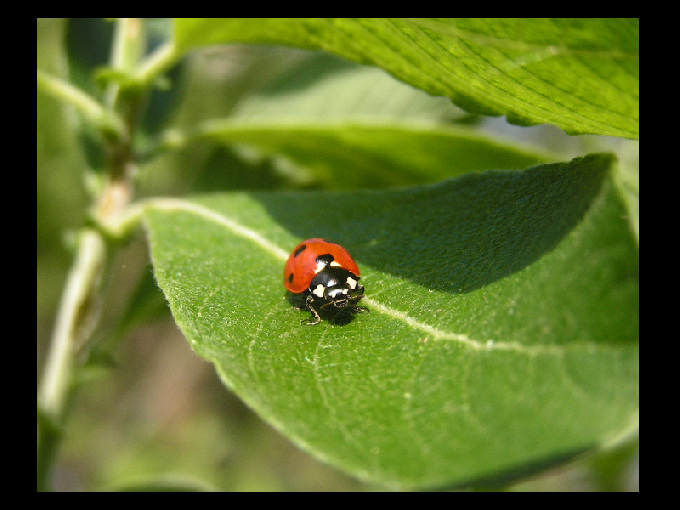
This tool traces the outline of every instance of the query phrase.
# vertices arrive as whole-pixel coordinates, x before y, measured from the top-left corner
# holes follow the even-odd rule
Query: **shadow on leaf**
[[[605,154],[595,154],[563,163],[537,166],[522,172],[496,171],[468,175],[434,185],[415,188],[357,192],[320,192],[265,194],[253,194],[276,220],[298,238],[323,237],[345,246],[360,263],[433,289],[457,293],[470,292],[523,269],[556,247],[581,220],[597,196],[613,162],[613,157]]]

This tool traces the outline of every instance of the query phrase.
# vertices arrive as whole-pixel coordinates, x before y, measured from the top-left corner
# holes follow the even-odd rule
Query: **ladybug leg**
[[[310,311],[314,317],[313,319],[303,319],[300,324],[307,325],[315,325],[321,322],[321,318],[317,311],[312,305],[313,299],[311,295],[307,296],[306,303],[306,309]]]
[[[366,307],[357,305],[358,300],[351,304],[351,307],[352,311],[357,312],[366,312],[371,311]]]
[[[303,319],[300,324],[307,325],[315,325],[320,323],[321,319],[318,313],[314,308],[310,306],[309,310],[311,311],[314,317],[313,319]]]
[[[362,288],[362,292],[353,299],[351,304],[352,308],[353,311],[358,312],[367,312],[370,310],[369,309],[363,306],[358,306],[357,304],[364,296],[363,290]]]

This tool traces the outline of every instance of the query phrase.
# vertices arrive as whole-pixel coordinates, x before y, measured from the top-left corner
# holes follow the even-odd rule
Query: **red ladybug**
[[[364,287],[359,283],[360,277],[360,269],[347,250],[338,244],[330,242],[320,238],[311,238],[299,244],[290,255],[284,269],[284,286],[294,294],[303,294],[305,298],[305,306],[299,309],[311,311],[313,318],[302,320],[303,324],[314,325],[322,321],[318,309],[327,309],[331,306],[356,312],[367,311],[365,307],[357,306],[358,301],[364,297]]]

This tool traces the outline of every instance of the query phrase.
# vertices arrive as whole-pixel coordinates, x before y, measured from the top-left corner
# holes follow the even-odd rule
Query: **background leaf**
[[[145,185],[161,179],[172,166],[194,178],[202,174],[198,189],[219,190],[219,178],[226,186],[258,189],[285,181],[288,187],[322,187],[326,189],[352,189],[410,185],[432,182],[469,172],[500,168],[523,169],[535,164],[558,160],[557,155],[482,135],[473,128],[476,119],[465,116],[445,98],[436,98],[396,80],[379,69],[359,66],[328,55],[272,48],[254,50],[254,56],[244,56],[232,49],[225,50],[220,61],[224,67],[278,66],[281,72],[266,83],[241,94],[226,113],[218,107],[224,90],[211,90],[207,72],[189,84],[192,93],[183,105],[174,129],[166,134],[167,146],[187,152],[187,159],[162,158],[144,173]],[[273,166],[274,179],[254,178],[267,162]],[[197,154],[205,153],[208,146],[212,148],[209,167],[204,169]],[[207,65],[198,57],[196,67]],[[243,169],[244,159],[253,165]],[[208,60],[216,68],[214,56]]]
[[[522,125],[553,123],[572,135],[590,133],[635,138],[639,137],[639,19],[633,19],[377,19],[210,19],[176,19],[175,34],[178,54],[203,45],[240,42],[290,45],[308,49],[322,49],[354,61],[381,67],[400,79],[433,95],[446,96],[468,111],[485,115],[506,115],[510,122]]]
[[[625,218],[625,209],[611,178],[612,157],[595,154],[566,164],[545,165],[522,172],[492,172],[468,175],[433,186],[390,191],[332,193],[220,194],[183,200],[150,201],[146,214],[156,275],[179,326],[197,353],[213,362],[226,384],[266,419],[303,448],[361,478],[399,487],[437,487],[518,476],[619,438],[637,428],[639,393],[637,248]],[[313,328],[298,325],[305,314],[293,310],[280,281],[287,252],[303,238],[324,235],[348,247],[362,267],[370,311],[341,326],[325,322]]]
[[[378,188],[431,182],[466,173],[498,168],[519,169],[552,159],[549,155],[534,152],[477,135],[466,129],[443,126],[421,126],[395,123],[391,125],[317,124],[258,124],[215,121],[203,123],[198,137],[224,143],[245,144],[257,148],[261,153],[287,157],[306,171],[309,179],[330,189]]]

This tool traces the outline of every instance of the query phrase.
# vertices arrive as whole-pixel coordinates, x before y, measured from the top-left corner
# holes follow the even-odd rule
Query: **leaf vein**
[[[412,328],[423,332],[430,336],[436,341],[452,341],[457,342],[471,349],[479,351],[509,351],[525,354],[529,356],[550,355],[562,356],[568,351],[564,346],[556,345],[526,345],[516,342],[504,342],[491,339],[483,341],[473,339],[465,334],[446,331],[420,321],[399,310],[394,309],[370,298],[364,298],[364,303],[373,309],[381,313],[406,324]],[[160,199],[152,199],[146,202],[146,207],[157,210],[166,211],[179,211],[193,214],[223,226],[233,233],[251,241],[270,254],[281,261],[285,261],[289,253],[255,231],[207,207],[181,199],[167,198]],[[586,343],[577,347],[593,347]]]

